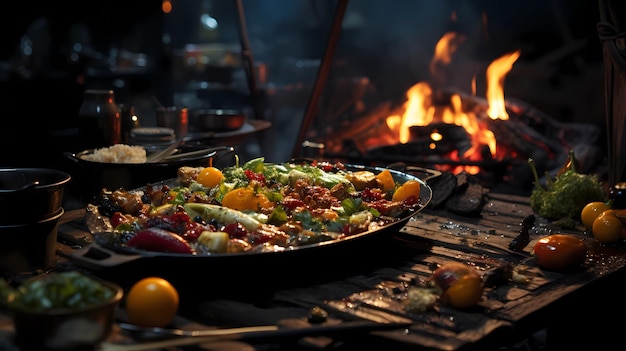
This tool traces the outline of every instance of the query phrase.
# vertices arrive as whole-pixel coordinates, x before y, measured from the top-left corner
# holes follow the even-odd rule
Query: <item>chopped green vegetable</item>
[[[2,280],[0,282],[1,297],[3,302],[15,308],[37,312],[57,308],[80,308],[105,302],[115,295],[116,291],[101,282],[76,271],[68,271],[64,272],[53,272],[41,277],[34,277],[27,280],[15,289]]]
[[[532,192],[530,198],[530,203],[531,207],[535,213],[544,218],[556,221],[561,225],[570,226],[576,221],[580,219],[580,214],[584,206],[590,202],[596,201],[607,202],[607,196],[601,183],[598,179],[597,175],[593,175],[578,173],[575,166],[575,162],[568,162],[568,167],[553,179],[546,171],[546,182],[545,187],[540,184],[538,174],[533,160],[529,158],[528,162],[533,172],[535,179],[535,187]],[[574,160],[573,151],[570,151],[570,160]]]
[[[313,216],[310,211],[304,210],[296,213],[295,212],[294,217],[296,220],[301,222],[304,229],[309,230],[316,233],[320,233],[323,232],[324,226],[322,222],[318,219]]]

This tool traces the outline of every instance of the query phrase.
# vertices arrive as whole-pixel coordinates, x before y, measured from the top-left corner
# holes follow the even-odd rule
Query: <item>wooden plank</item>
[[[465,217],[439,210],[427,209],[415,215],[400,231],[397,238],[406,247],[415,248],[415,252],[401,264],[376,271],[373,275],[386,279],[378,285],[376,289],[360,291],[341,301],[330,301],[334,306],[349,301],[349,306],[359,306],[361,318],[388,313],[398,316],[408,316],[416,322],[405,336],[386,334],[389,338],[430,348],[449,350],[471,348],[472,344],[488,340],[495,331],[508,330],[513,334],[539,328],[546,323],[546,315],[554,304],[602,276],[586,267],[579,272],[560,273],[543,270],[534,263],[531,250],[536,239],[554,233],[565,233],[586,236],[580,227],[567,229],[561,228],[544,219],[536,218],[535,226],[530,233],[531,241],[521,254],[508,249],[510,242],[520,234],[521,224],[525,217],[533,214],[527,198],[495,195],[489,197],[481,216]],[[510,282],[496,287],[486,287],[484,297],[476,308],[468,311],[458,311],[440,306],[437,311],[428,311],[418,316],[403,312],[401,303],[393,298],[393,292],[400,294],[404,287],[427,280],[433,269],[448,261],[462,261],[486,273],[500,264],[509,263],[526,275],[529,280],[527,284]],[[468,326],[463,322],[478,317],[476,325]],[[525,327],[517,331],[507,329],[519,326]],[[446,324],[445,318],[459,323]],[[377,313],[368,313],[373,308]]]

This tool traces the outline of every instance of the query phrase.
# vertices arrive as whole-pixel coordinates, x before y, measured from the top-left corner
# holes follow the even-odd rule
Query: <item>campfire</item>
[[[516,173],[529,173],[527,162],[532,157],[542,172],[556,170],[564,163],[571,148],[584,158],[588,153],[588,145],[598,139],[598,129],[587,125],[561,123],[519,100],[505,99],[504,84],[506,76],[511,70],[521,54],[519,50],[505,54],[489,63],[485,70],[485,98],[477,95],[477,76],[471,82],[472,91],[468,93],[446,87],[444,70],[463,38],[455,33],[447,33],[439,40],[428,68],[433,79],[429,82],[418,82],[407,90],[405,102],[400,106],[393,106],[387,102],[349,121],[342,121],[323,137],[325,157],[346,159],[363,162],[389,163],[402,162],[455,173],[466,172],[470,174],[490,174],[490,178],[505,179]]]

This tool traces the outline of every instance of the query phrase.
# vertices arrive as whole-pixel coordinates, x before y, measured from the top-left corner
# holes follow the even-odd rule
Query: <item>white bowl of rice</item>
[[[94,162],[111,163],[145,163],[147,160],[147,150],[142,146],[121,144],[117,144],[109,147],[100,148],[96,149],[91,152],[83,153],[80,155],[81,159]]]

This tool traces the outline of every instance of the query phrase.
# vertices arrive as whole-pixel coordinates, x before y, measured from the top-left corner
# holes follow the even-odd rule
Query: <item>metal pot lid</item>
[[[140,143],[169,143],[174,141],[175,137],[175,133],[174,129],[170,128],[162,127],[141,127],[132,129],[130,133],[130,138],[133,142]]]

